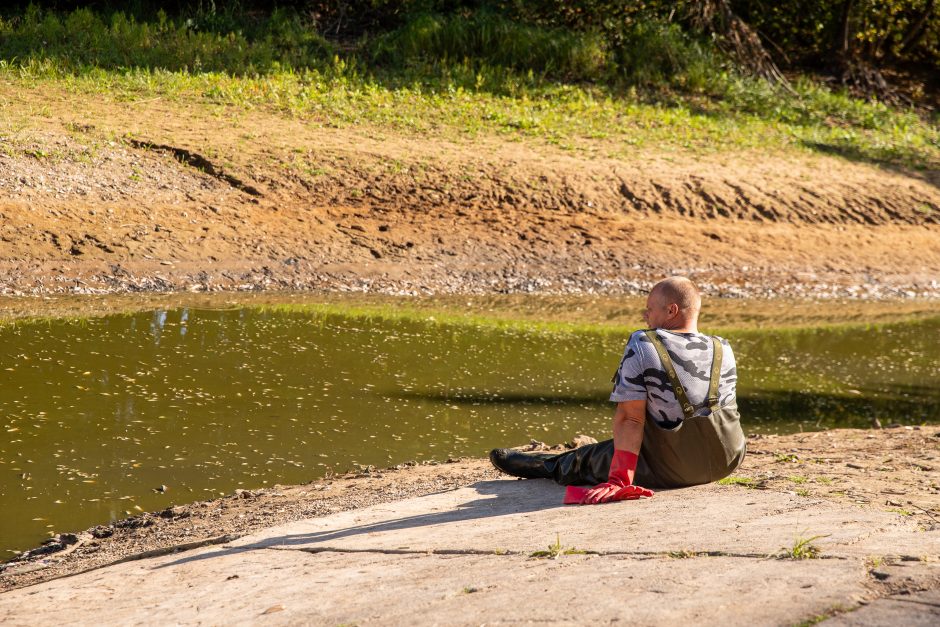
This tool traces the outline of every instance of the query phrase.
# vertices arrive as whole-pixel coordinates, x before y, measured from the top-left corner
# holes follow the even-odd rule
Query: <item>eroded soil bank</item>
[[[875,298],[936,297],[940,290],[940,175],[933,169],[907,169],[806,150],[707,153],[645,147],[624,157],[623,148],[595,140],[566,150],[542,140],[508,141],[495,137],[418,137],[363,125],[347,129],[270,112],[156,99],[132,101],[101,97],[75,105],[75,94],[50,86],[6,88],[2,94],[4,130],[0,155],[0,294],[250,290],[274,289],[364,291],[397,294],[527,292],[566,293],[638,293],[665,274],[688,273],[712,294],[735,296],[790,296]]]
[[[225,498],[175,506],[72,534],[61,534],[44,546],[6,564],[0,574],[0,589],[7,590],[93,569],[116,562],[194,548],[209,543],[228,542],[238,536],[289,521],[311,518],[460,487],[498,475],[485,459],[458,459],[436,464],[406,464],[381,471],[371,468],[298,486],[281,486],[255,491],[240,491]],[[810,501],[822,499],[851,504],[857,508],[883,510],[916,522],[924,532],[940,529],[940,426],[924,426],[870,430],[837,430],[781,436],[750,437],[748,457],[740,470],[722,488],[727,491],[754,490],[753,500],[759,500],[763,491],[785,492]],[[922,555],[873,555],[871,567],[880,573],[873,580],[881,594],[930,589],[940,582],[892,574],[891,565],[904,560],[937,560],[938,556],[928,551]],[[546,445],[532,444],[523,448],[544,450]]]

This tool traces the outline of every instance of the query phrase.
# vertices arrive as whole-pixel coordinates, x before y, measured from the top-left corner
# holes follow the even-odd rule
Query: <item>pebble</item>
[[[473,269],[460,273],[438,272],[431,278],[407,279],[337,276],[306,271],[292,264],[282,274],[254,270],[235,275],[224,272],[211,273],[206,271],[193,275],[184,273],[165,275],[153,273],[136,275],[126,272],[120,276],[104,273],[81,279],[67,277],[60,273],[49,277],[25,277],[10,273],[0,280],[0,295],[17,296],[59,294],[105,295],[122,293],[183,291],[202,292],[229,291],[254,292],[278,290],[341,292],[398,296],[425,296],[455,294],[477,295],[522,293],[548,295],[616,295],[633,296],[646,294],[663,271],[649,268],[650,280],[602,279],[587,273],[575,277],[535,277],[505,269],[489,274]],[[820,300],[853,300],[876,301],[915,299],[940,300],[940,285],[936,281],[911,289],[910,285],[810,283],[787,282],[776,276],[749,277],[744,284],[698,278],[690,271],[705,296],[726,298],[794,298]],[[162,267],[175,268],[174,262],[160,261]]]

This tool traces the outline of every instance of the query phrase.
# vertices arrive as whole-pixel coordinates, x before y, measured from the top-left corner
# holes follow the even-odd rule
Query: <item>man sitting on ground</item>
[[[653,496],[651,488],[674,488],[711,482],[729,475],[741,464],[745,454],[745,442],[736,405],[736,368],[732,349],[725,339],[699,334],[697,324],[702,297],[689,279],[674,276],[655,285],[648,295],[644,319],[650,328],[632,333],[614,380],[614,388],[609,400],[618,403],[613,419],[613,439],[582,447],[557,455],[524,453],[510,449],[494,449],[489,456],[494,466],[509,475],[526,478],[551,478],[563,486],[594,485],[588,490],[569,489],[565,502],[591,504]]]

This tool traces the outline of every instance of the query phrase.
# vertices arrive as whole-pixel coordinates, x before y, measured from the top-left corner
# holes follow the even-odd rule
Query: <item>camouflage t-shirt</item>
[[[661,427],[671,429],[677,427],[683,419],[683,412],[656,350],[644,331],[636,331],[630,337],[618,370],[613,379],[614,387],[609,400],[616,402],[635,400],[647,400],[647,419],[652,419]],[[709,408],[700,406],[706,401],[713,354],[713,345],[709,336],[699,333],[676,333],[659,329],[657,334],[664,344],[689,399],[696,408],[696,415],[709,415]],[[719,384],[719,404],[723,406],[735,401],[737,380],[735,359],[729,343],[724,338],[718,338],[723,349],[722,362]]]

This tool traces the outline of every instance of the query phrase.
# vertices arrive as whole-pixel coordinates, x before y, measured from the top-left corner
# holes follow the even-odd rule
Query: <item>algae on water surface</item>
[[[165,309],[79,320],[22,321],[1,327],[3,383],[0,387],[0,502],[6,514],[0,524],[1,549],[22,549],[40,542],[46,532],[74,530],[136,513],[273,483],[299,483],[359,465],[384,466],[412,459],[441,459],[461,455],[481,456],[491,447],[524,443],[533,438],[557,443],[583,432],[602,439],[610,434],[609,377],[618,362],[630,329],[464,322],[455,317],[429,321],[428,316],[341,315],[338,308],[315,311],[237,307],[229,310]],[[746,431],[790,431],[838,426],[868,426],[874,417],[887,422],[919,423],[940,420],[940,359],[934,350],[940,322],[932,320],[874,328],[854,327],[760,333],[745,331],[729,333],[739,361],[739,398]]]

